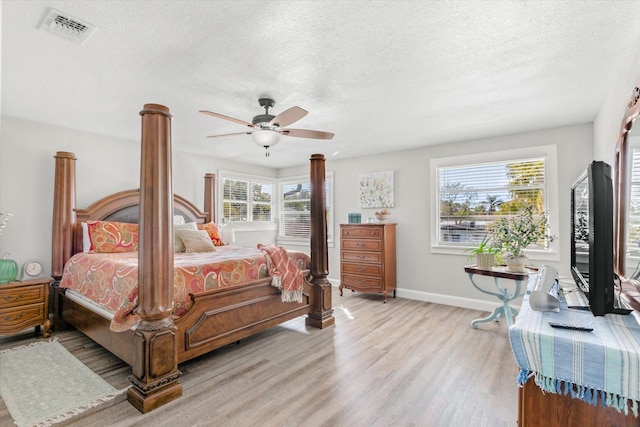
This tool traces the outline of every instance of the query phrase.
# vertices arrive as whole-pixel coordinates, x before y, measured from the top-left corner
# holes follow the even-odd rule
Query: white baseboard
[[[399,297],[440,304],[482,311],[491,312],[497,307],[502,304],[498,301],[494,302],[462,297],[418,291],[406,289],[397,289],[396,295]],[[510,304],[515,308],[519,308],[519,304]]]
[[[399,288],[396,292],[396,296],[404,298],[458,307],[488,312],[492,312],[497,307],[501,305],[500,301],[493,302],[449,295],[432,293]],[[329,281],[334,287],[338,287],[341,281],[329,279]],[[519,309],[521,303],[517,300],[510,304],[514,308]]]

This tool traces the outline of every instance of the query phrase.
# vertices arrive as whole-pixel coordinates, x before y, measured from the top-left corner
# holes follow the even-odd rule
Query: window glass
[[[302,239],[309,240],[311,231],[310,224],[310,209],[311,185],[308,177],[300,177],[280,181],[280,220],[279,235],[281,239]],[[332,241],[332,210],[331,206],[332,194],[332,175],[328,174],[325,181],[325,204],[327,211],[327,218],[328,240]]]
[[[517,214],[528,206],[534,206],[534,213],[541,214],[545,211],[545,163],[543,158],[533,158],[504,162],[444,167],[439,168],[439,238],[439,244],[455,244],[474,245],[481,242],[488,233],[490,223],[502,217]]]
[[[276,181],[265,177],[252,176],[223,171],[219,171],[222,187],[221,195],[222,199],[222,217],[231,223],[274,223],[278,218],[278,241],[282,243],[305,244],[309,242],[311,231],[310,221],[311,189],[309,176],[284,178]],[[333,241],[333,215],[332,211],[333,175],[330,171],[326,174],[325,187],[325,202],[327,210],[327,238],[331,245]]]
[[[467,248],[477,247],[485,237],[489,237],[489,231],[494,221],[520,213],[524,208],[531,206],[535,215],[548,214],[548,235],[559,236],[557,146],[552,144],[498,151],[467,154],[430,160],[430,170],[431,192],[428,196],[431,207],[431,251],[436,253],[464,255]],[[527,251],[535,260],[559,261],[559,239],[549,239],[528,246]]]
[[[626,266],[627,270],[631,269],[628,273],[629,277],[636,279],[640,278],[640,147],[634,146],[631,150],[630,186],[627,229],[627,240],[626,244],[627,248],[627,259]]]
[[[237,178],[229,176],[223,176],[223,210],[222,214],[225,219],[232,222],[271,222],[272,218],[273,202],[272,198],[273,190],[273,184],[262,182],[258,179],[249,179]]]

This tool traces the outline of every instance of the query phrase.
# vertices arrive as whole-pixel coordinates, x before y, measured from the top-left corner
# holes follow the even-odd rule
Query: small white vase
[[[519,256],[515,256],[509,255],[504,257],[505,262],[507,267],[507,270],[513,272],[526,272],[526,266],[528,259],[525,255]]]

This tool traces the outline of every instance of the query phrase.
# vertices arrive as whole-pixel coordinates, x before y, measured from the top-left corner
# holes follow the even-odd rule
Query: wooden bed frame
[[[70,324],[133,367],[127,398],[142,413],[148,412],[183,395],[178,364],[301,315],[307,315],[306,325],[323,329],[334,324],[330,284],[327,279],[327,230],[324,200],[325,160],[323,154],[313,154],[310,160],[311,196],[311,268],[306,280],[302,303],[281,302],[280,291],[272,286],[270,277],[227,289],[218,289],[190,295],[194,304],[184,316],[175,321],[170,316],[173,298],[173,222],[174,208],[191,221],[202,222],[215,221],[215,174],[205,175],[205,205],[204,212],[172,192],[171,135],[171,116],[167,107],[155,104],[146,104],[141,112],[142,126],[140,189],[124,191],[105,197],[85,209],[76,209],[75,154],[59,151],[56,156],[52,241],[52,275],[54,279],[54,327],[60,328]],[[82,251],[82,221],[118,218],[126,209],[134,209],[139,204],[139,291],[137,312],[142,320],[136,329],[125,332],[114,332],[109,329],[109,320],[65,296],[65,291],[56,286],[62,276],[65,263],[73,254]]]

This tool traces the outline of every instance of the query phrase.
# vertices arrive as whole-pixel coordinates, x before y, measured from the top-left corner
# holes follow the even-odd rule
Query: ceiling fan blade
[[[329,140],[334,137],[334,133],[321,131],[312,130],[304,129],[280,129],[280,132],[285,135],[296,137],[315,139],[322,139]]]
[[[238,119],[227,116],[220,114],[204,110],[199,110],[199,112],[215,117],[230,121],[246,126],[254,128],[257,127],[251,123]]]
[[[236,132],[238,133],[234,133],[215,135],[207,136],[207,138],[212,138],[223,137],[239,135],[249,135],[253,132]]]
[[[278,125],[280,128],[285,127],[299,120],[308,114],[308,111],[296,106],[294,106],[282,112],[273,118],[269,123],[269,125]]]

